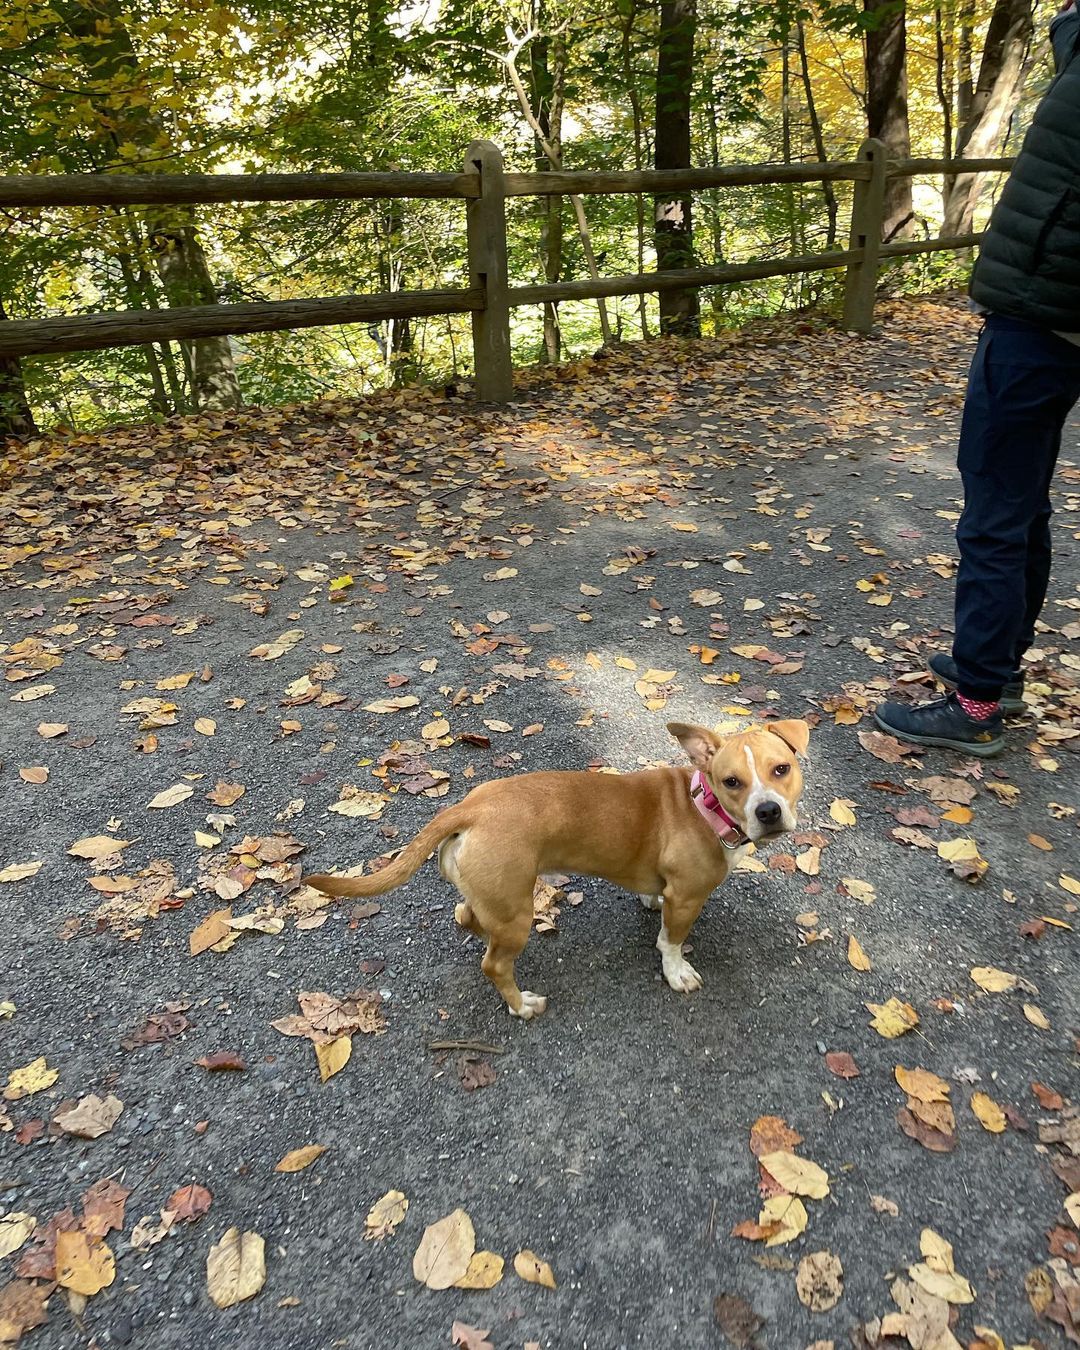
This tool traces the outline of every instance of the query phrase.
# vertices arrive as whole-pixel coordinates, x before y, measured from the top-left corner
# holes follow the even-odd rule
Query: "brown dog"
[[[312,875],[304,881],[326,894],[342,897],[377,896],[403,885],[438,847],[440,872],[464,897],[455,910],[456,922],[488,942],[481,967],[506,1001],[512,1015],[528,1019],[544,1011],[547,999],[517,986],[513,965],[525,947],[532,927],[534,885],[539,874],[563,872],[598,876],[641,896],[648,909],[663,909],[658,943],[665,979],[678,992],[699,989],[702,979],[682,954],[682,945],[709,895],[726,877],[732,860],[747,843],[774,837],[794,828],[803,779],[795,756],[806,751],[810,726],[803,720],[785,720],[723,738],[702,726],[668,723],[697,771],[672,766],[624,775],[542,771],[489,782],[474,788],[461,802],[438,813],[384,870],[363,878]]]

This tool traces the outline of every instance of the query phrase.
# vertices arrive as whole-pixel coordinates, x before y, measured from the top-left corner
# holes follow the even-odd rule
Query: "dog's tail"
[[[380,895],[399,887],[409,880],[441,843],[468,824],[468,812],[464,809],[464,803],[458,803],[438,813],[398,855],[384,868],[370,875],[352,878],[325,874],[317,874],[304,877],[301,882],[334,897],[362,897]]]

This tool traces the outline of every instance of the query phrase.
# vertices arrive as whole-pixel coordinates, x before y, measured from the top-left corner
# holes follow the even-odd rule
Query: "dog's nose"
[[[755,814],[758,821],[767,828],[775,827],[781,820],[781,807],[776,801],[765,801],[756,807]]]

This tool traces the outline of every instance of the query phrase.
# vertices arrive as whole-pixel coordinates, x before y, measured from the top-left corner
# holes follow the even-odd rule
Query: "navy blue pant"
[[[964,509],[956,532],[960,561],[956,587],[954,657],[959,671],[958,688],[967,697],[984,700],[999,699],[1003,685],[1014,679],[1023,654],[1033,642],[1035,625],[1045,599],[1051,563],[1049,488],[1059,453],[1063,423],[1080,397],[1080,347],[1043,328],[994,314],[988,315],[971,365],[957,458],[964,489]]]

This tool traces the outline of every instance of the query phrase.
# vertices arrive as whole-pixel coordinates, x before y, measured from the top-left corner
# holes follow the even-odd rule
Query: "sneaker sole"
[[[988,742],[977,743],[940,737],[924,736],[906,732],[892,726],[875,714],[875,722],[878,727],[902,742],[951,749],[980,758],[992,758],[1001,754],[1007,744],[1002,736]]]
[[[1028,709],[1024,699],[1010,696],[1003,696],[1000,701],[1000,706],[1003,713],[1008,714],[1025,713]],[[951,692],[957,689],[956,683],[948,679],[928,666],[930,672],[938,683]]]

